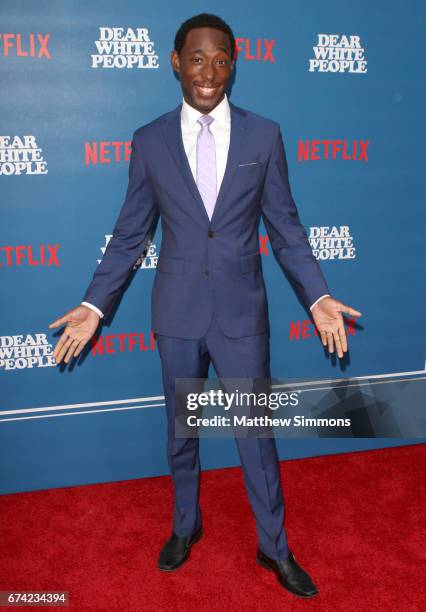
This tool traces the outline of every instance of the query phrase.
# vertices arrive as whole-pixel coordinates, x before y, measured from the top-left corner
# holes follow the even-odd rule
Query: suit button
[[[205,276],[209,276],[209,271],[207,268],[205,271]]]
[[[210,238],[214,237],[214,231],[212,230],[208,230],[208,237]]]

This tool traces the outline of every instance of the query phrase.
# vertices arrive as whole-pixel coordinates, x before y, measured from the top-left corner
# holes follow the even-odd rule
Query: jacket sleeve
[[[138,137],[135,132],[132,141],[132,149],[129,165],[129,179],[125,199],[102,259],[95,271],[92,279],[83,297],[83,301],[88,302],[95,306],[106,316],[110,313],[125,283],[129,277],[135,264],[144,251],[155,230],[160,215],[146,175]]]
[[[267,231],[273,252],[281,268],[290,282],[296,294],[307,310],[320,297],[331,293],[329,289],[318,262],[312,252],[304,226],[301,224],[296,206],[292,196],[288,176],[288,168],[284,146],[280,129],[278,128],[276,137],[268,164],[266,172],[261,204],[262,210],[262,218]]]

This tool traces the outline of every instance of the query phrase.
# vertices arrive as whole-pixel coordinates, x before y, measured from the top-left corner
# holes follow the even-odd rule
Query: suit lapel
[[[204,222],[210,223],[205,207],[192,173],[185,151],[183,143],[181,127],[180,112],[181,104],[169,114],[163,124],[163,131],[166,142],[177,167],[185,181],[190,191],[196,200],[198,212],[201,213]]]
[[[231,121],[230,140],[227,161],[225,171],[216,202],[212,217],[212,222],[217,219],[224,205],[225,197],[228,192],[233,177],[235,173],[244,150],[244,140],[246,136],[246,114],[241,108],[234,106],[230,101]]]
[[[190,191],[198,204],[197,208],[202,217],[204,222],[210,223],[205,207],[192,173],[185,151],[183,143],[180,119],[181,104],[168,114],[163,123],[163,133],[170,152],[178,169],[183,177]],[[217,198],[212,218],[212,222],[216,220],[221,209],[227,192],[235,172],[244,149],[243,143],[246,133],[246,112],[230,103],[231,120],[230,141],[226,166],[224,175]]]

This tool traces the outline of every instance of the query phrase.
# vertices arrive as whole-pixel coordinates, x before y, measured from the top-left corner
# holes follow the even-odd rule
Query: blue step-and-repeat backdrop
[[[343,363],[327,354],[272,254],[265,228],[260,226],[259,244],[267,287],[271,325],[271,364],[274,377],[307,377],[315,379],[388,375],[398,377],[425,371],[424,316],[426,297],[424,278],[424,131],[425,87],[422,75],[426,7],[421,1],[286,0],[266,3],[221,0],[198,2],[111,0],[41,0],[34,2],[3,0],[0,6],[0,95],[1,274],[0,368],[0,493],[168,474],[166,459],[166,422],[158,352],[150,328],[150,296],[161,239],[160,226],[111,323],[103,326],[82,357],[67,367],[55,366],[52,351],[61,331],[47,329],[50,323],[80,302],[107,245],[126,190],[131,137],[135,129],[176,106],[181,100],[181,88],[171,69],[170,58],[175,32],[184,19],[203,11],[219,14],[234,28],[238,52],[236,76],[230,96],[234,103],[280,122],[287,153],[292,191],[313,249],[335,297],[362,311],[360,320],[346,320],[350,351]],[[415,442],[401,439],[321,439],[277,440],[281,459]],[[238,464],[234,440],[202,440],[201,459],[204,470]]]

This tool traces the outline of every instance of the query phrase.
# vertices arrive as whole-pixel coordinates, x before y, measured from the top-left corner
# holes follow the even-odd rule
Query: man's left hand
[[[328,347],[329,352],[333,354],[335,345],[339,358],[342,358],[347,350],[347,340],[342,312],[354,316],[361,316],[362,313],[338,300],[331,297],[324,297],[312,308],[311,313],[315,324],[320,334],[323,345]]]

